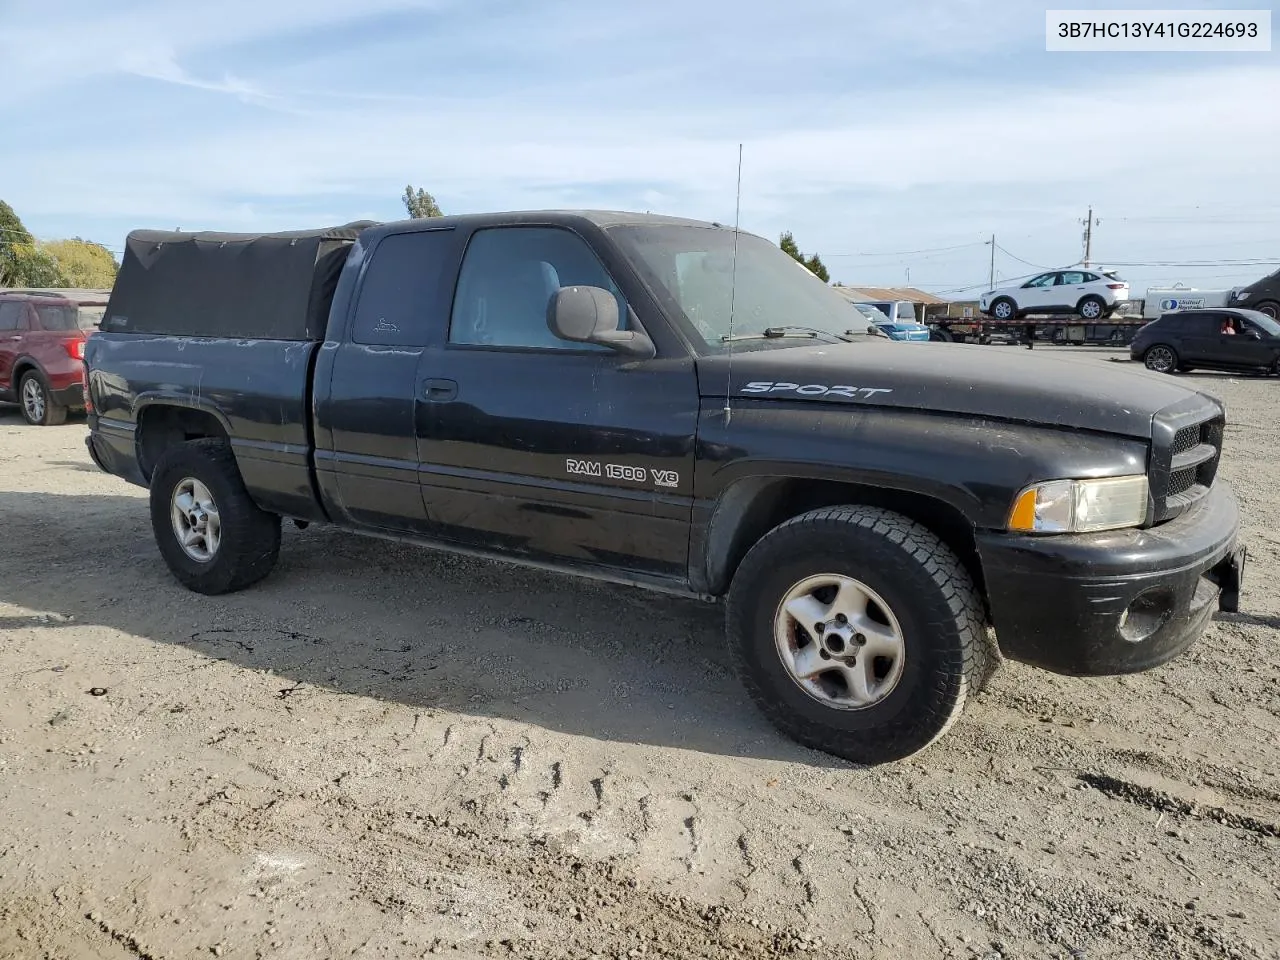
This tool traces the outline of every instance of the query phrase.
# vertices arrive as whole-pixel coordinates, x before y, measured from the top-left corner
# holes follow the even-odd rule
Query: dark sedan
[[[1139,329],[1130,347],[1131,359],[1142,361],[1148,369],[1163,373],[1186,372],[1199,367],[1227,370],[1262,370],[1280,375],[1280,326],[1275,319],[1255,310],[1219,308],[1166,313]]]

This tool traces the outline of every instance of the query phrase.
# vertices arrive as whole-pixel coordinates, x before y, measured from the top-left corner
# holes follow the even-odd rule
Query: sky
[[[131,228],[273,230],[405,217],[400,197],[408,182],[431,190],[446,213],[567,207],[644,210],[732,223],[741,143],[741,228],[775,239],[787,229],[845,285],[905,285],[958,297],[987,286],[993,233],[997,283],[1080,261],[1084,217],[1094,208],[1093,260],[1117,268],[1136,290],[1177,282],[1206,288],[1248,283],[1280,265],[1280,42],[1271,53],[1046,53],[1044,6],[1020,0],[811,0],[804,4],[733,0],[361,0],[220,0],[210,3],[139,0],[0,0],[0,129],[0,192],[41,240],[80,235],[119,251]],[[1162,8],[1216,6],[1165,1]]]

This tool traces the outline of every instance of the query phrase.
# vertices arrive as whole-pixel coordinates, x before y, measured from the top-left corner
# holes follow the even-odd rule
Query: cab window
[[[490,227],[476,231],[470,240],[461,267],[450,320],[449,342],[455,344],[602,352],[610,350],[603,345],[564,341],[551,332],[546,314],[552,297],[563,286],[595,286],[610,291],[617,300],[621,327],[626,327],[627,305],[618,288],[590,247],[576,234],[560,227]]]

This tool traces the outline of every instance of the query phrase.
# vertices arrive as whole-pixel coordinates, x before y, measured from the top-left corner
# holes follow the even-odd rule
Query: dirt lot
[[[1008,663],[944,741],[905,764],[865,771],[783,741],[754,711],[720,655],[718,608],[313,529],[288,530],[279,569],[258,589],[216,600],[187,593],[172,582],[152,543],[144,492],[97,471],[84,452],[84,423],[28,429],[13,410],[0,411],[0,958],[529,956],[550,958],[802,955],[821,957],[1280,957],[1280,583],[1280,381],[1195,373],[1186,379],[1229,403],[1224,470],[1242,501],[1251,556],[1241,614],[1220,617],[1190,654],[1156,672],[1124,678],[1065,679]]]

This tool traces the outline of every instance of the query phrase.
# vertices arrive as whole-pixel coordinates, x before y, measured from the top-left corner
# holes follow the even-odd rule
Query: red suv
[[[64,423],[69,410],[83,411],[85,404],[82,382],[84,349],[88,333],[81,328],[79,305],[76,301],[54,295],[36,295],[0,291],[0,401],[18,402],[26,421],[39,426]]]

